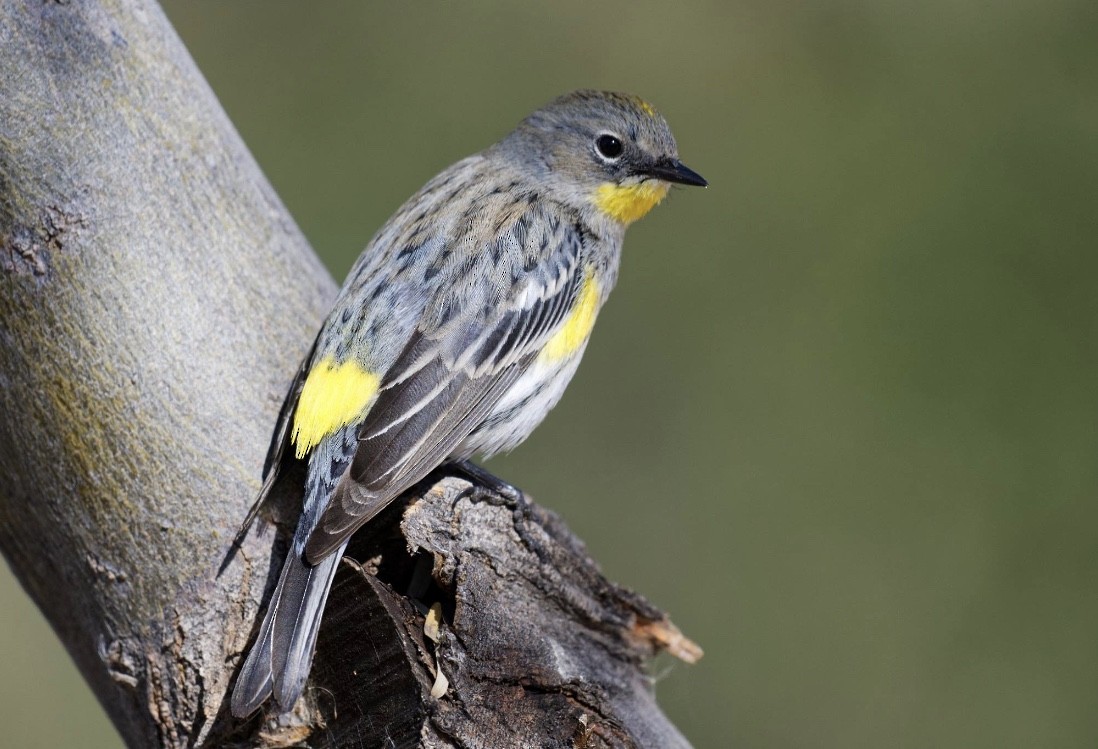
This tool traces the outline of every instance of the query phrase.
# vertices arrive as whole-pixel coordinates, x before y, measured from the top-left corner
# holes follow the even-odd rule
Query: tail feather
[[[346,543],[315,565],[307,565],[298,553],[292,551],[285,563],[258,637],[240,671],[231,701],[231,712],[238,717],[245,717],[255,711],[272,693],[281,712],[289,712],[302,692],[310,670],[318,631],[328,593],[344,548]]]
[[[279,601],[277,617],[272,632],[272,663],[274,678],[274,697],[282,711],[290,711],[302,692],[310,670],[322,615],[334,575],[346,545],[346,541],[337,551],[314,566],[307,566],[296,553],[292,565],[286,565],[291,570],[288,574],[284,571],[283,578],[288,580],[285,593]]]
[[[231,713],[238,718],[246,717],[256,710],[272,692],[273,680],[270,651],[271,647],[270,632],[272,617],[268,615],[264,622],[259,635],[250,652],[238,676],[231,700]]]

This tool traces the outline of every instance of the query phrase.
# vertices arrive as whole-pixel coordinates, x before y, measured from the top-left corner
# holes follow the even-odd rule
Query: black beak
[[[706,187],[709,183],[703,177],[686,166],[676,159],[665,158],[660,160],[647,170],[647,176],[678,184]]]

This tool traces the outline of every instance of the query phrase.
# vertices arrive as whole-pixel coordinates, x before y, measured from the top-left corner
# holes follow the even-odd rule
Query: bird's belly
[[[572,355],[562,360],[537,359],[500,399],[486,418],[459,446],[453,454],[458,457],[467,457],[477,452],[485,457],[512,449],[525,440],[558,402],[577,368],[584,346]]]

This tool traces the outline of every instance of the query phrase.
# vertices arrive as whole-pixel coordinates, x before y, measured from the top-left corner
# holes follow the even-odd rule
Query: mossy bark
[[[243,649],[267,579],[269,545],[250,538],[240,558],[217,577],[218,565],[257,486],[265,445],[284,390],[336,288],[267,183],[157,5],[146,2],[6,2],[0,4],[0,427],[0,546],[23,585],[46,615],[130,746],[182,746],[204,732],[231,677],[231,655]]]

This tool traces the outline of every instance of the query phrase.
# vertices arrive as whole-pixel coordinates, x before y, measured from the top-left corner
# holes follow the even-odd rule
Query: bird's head
[[[679,161],[676,142],[664,118],[646,101],[632,95],[586,90],[581,90],[562,96],[527,117],[497,148],[504,157],[533,170],[555,199],[624,226],[642,217],[665,197],[673,183],[706,187],[706,180]]]

